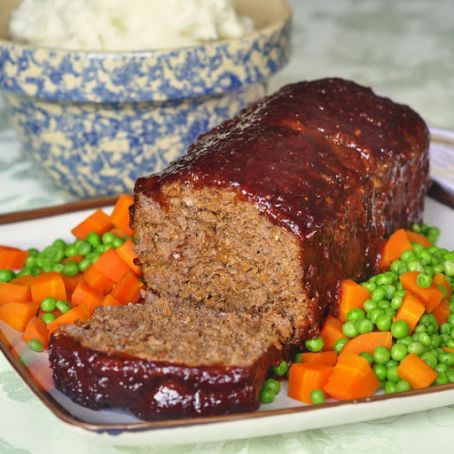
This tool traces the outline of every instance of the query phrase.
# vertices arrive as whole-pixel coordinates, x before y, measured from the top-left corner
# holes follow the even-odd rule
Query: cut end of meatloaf
[[[267,329],[264,321],[248,314],[225,312],[212,308],[173,304],[160,299],[149,303],[124,306],[99,308],[90,320],[82,324],[64,326],[59,332],[69,335],[84,348],[108,354],[132,357],[155,362],[163,362],[188,366],[210,366],[218,364],[239,367],[251,367],[268,351],[278,344],[277,336],[271,334],[271,330]]]
[[[150,299],[161,298],[183,305],[209,307],[220,311],[250,314],[263,320],[263,325],[269,327],[271,333],[278,333],[281,341],[286,344],[291,343],[296,333],[312,325],[313,303],[305,299],[302,287],[300,249],[296,238],[287,230],[272,223],[251,204],[239,199],[233,190],[206,188],[197,189],[186,185],[170,184],[163,187],[161,193],[165,207],[151,198],[139,194],[136,199],[135,216],[135,228],[139,239],[137,251]]]

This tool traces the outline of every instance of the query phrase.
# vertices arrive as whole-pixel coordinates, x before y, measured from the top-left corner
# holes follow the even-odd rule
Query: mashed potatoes
[[[238,16],[233,7],[233,0],[23,0],[22,4],[14,11],[10,23],[10,35],[13,40],[41,46],[70,49],[89,50],[138,50],[180,47],[193,45],[205,41],[239,37],[253,31],[253,23],[249,18]]]

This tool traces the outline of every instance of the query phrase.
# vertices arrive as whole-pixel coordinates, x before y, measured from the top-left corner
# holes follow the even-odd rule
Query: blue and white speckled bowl
[[[241,39],[227,40],[186,48],[140,52],[110,52],[100,53],[40,48],[14,43],[7,39],[7,23],[10,12],[18,0],[6,0],[7,7],[0,12],[0,85],[11,119],[25,153],[33,158],[57,186],[80,197],[118,193],[131,190],[137,177],[160,170],[183,153],[197,136],[235,114],[245,106],[263,95],[266,80],[286,63],[289,57],[291,12],[285,0],[238,0],[238,11],[253,18],[258,31]]]

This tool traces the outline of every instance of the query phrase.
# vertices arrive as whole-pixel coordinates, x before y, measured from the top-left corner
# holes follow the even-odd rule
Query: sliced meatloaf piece
[[[251,410],[258,408],[258,395],[269,366],[280,357],[276,335],[270,335],[271,330],[262,330],[263,321],[246,314],[226,313],[206,307],[191,307],[184,305],[171,305],[160,300],[150,304],[99,308],[91,320],[83,324],[65,326],[53,337],[49,349],[50,361],[53,367],[54,379],[59,389],[80,404],[96,410],[105,406],[119,406],[127,408],[139,417],[147,420],[227,413]]]
[[[420,220],[428,182],[428,130],[419,116],[409,108],[376,95],[369,89],[341,79],[326,79],[289,85],[199,138],[186,155],[159,174],[137,180],[132,218],[138,239],[137,251],[147,288],[143,305],[97,310],[91,322],[62,329],[52,337],[49,351],[56,386],[77,402],[96,409],[104,405],[121,405],[145,419],[213,414],[257,408],[259,388],[267,369],[289,348],[316,334],[324,315],[334,309],[340,281],[346,277],[361,279],[375,270],[383,239],[393,230]]]
[[[283,344],[296,343],[316,333],[320,322],[336,299],[340,280],[346,277],[361,279],[374,271],[384,237],[396,229],[420,220],[428,182],[428,131],[422,119],[411,109],[374,94],[370,89],[342,79],[321,79],[287,86],[201,137],[185,155],[159,174],[140,179],[136,182],[133,221],[139,241],[137,249],[149,294],[187,304],[202,304],[226,310],[268,315],[274,319]]]

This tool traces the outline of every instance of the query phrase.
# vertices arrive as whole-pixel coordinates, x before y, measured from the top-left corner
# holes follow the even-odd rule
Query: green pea
[[[446,374],[447,374],[448,379],[450,383],[454,383],[454,369],[450,368],[449,368]]]
[[[373,329],[373,324],[370,320],[366,319],[364,319],[358,321],[356,327],[359,334],[363,334],[371,332]]]
[[[393,284],[389,284],[385,286],[384,286],[386,294],[386,298],[389,300],[391,300],[395,294],[397,290],[395,286]]]
[[[437,348],[441,346],[442,345],[442,341],[441,337],[435,334],[433,334],[431,338],[431,346],[435,348]]]
[[[397,371],[398,369],[398,367],[396,366],[392,366],[387,368],[387,380],[390,381],[397,383],[400,379],[400,378]]]
[[[362,284],[364,288],[365,287],[371,294],[377,287],[377,285],[373,282],[366,282]]]
[[[281,386],[279,381],[272,378],[268,378],[265,382],[264,385],[264,389],[266,389],[272,391],[275,395],[279,393]]]
[[[405,380],[400,379],[396,384],[396,391],[399,392],[405,392],[411,390],[411,386],[409,382]]]
[[[394,309],[396,310],[399,309],[403,301],[403,297],[402,296],[398,296],[396,295],[391,299],[391,303],[390,306]]]
[[[101,244],[101,239],[100,235],[94,232],[92,232],[87,235],[86,240],[93,248],[95,248]]]
[[[360,356],[367,360],[369,364],[373,364],[374,360],[373,361],[373,356],[368,352],[362,352],[358,355]]]
[[[15,277],[15,273],[11,270],[7,269],[0,269],[0,282],[6,283],[11,281]]]
[[[386,298],[386,290],[382,287],[378,287],[372,292],[371,297],[371,299],[376,302],[378,302]]]
[[[368,312],[369,312],[377,307],[377,303],[374,301],[370,299],[369,299],[365,301],[363,305],[365,311]]]
[[[385,364],[389,361],[390,357],[390,351],[384,347],[380,346],[379,346],[377,347],[376,347],[373,354],[373,358],[376,364]]]
[[[436,367],[435,366],[435,371],[439,373],[447,373],[447,372],[449,368],[446,364],[442,363],[438,363]]]
[[[392,320],[396,314],[396,310],[391,307],[389,307],[384,311],[385,313],[385,315],[387,315],[391,317]]]
[[[445,385],[449,383],[449,379],[446,373],[439,373],[438,376],[434,382],[435,385]]]
[[[438,362],[436,357],[433,353],[429,352],[428,352],[421,354],[421,359],[428,365],[433,368],[435,368],[436,367]]]
[[[436,227],[429,227],[427,230],[427,238],[428,238],[430,242],[435,243],[437,240],[440,234],[440,229]]]
[[[454,366],[454,353],[450,352],[442,352],[441,354],[440,352],[439,359],[440,363],[442,363],[450,367]]]
[[[302,358],[302,352],[300,352],[296,354],[294,360],[295,363],[297,363],[301,362]]]
[[[382,310],[384,311],[388,309],[390,306],[390,302],[386,300],[382,300],[378,302],[377,307]]]
[[[411,260],[413,261],[408,262],[407,266],[409,271],[415,271],[422,272],[424,269],[422,265],[419,261],[415,260]]]
[[[73,261],[69,261],[64,264],[63,274],[70,277],[76,276],[79,272],[79,264]]]
[[[391,349],[391,358],[396,361],[401,361],[407,356],[408,352],[407,348],[405,345],[401,344],[394,344]]]
[[[384,390],[385,394],[392,394],[396,392],[396,383],[392,381],[387,381],[385,385]]]
[[[446,288],[442,285],[437,285],[438,290],[439,289],[443,296],[443,299],[446,299],[448,295]]]
[[[416,223],[415,222],[412,226],[412,230],[417,233],[423,233],[423,230],[421,225]]]
[[[376,320],[375,324],[380,331],[389,331],[391,327],[392,322],[392,318],[390,315],[384,314],[379,316]]]
[[[67,245],[67,243],[62,239],[57,239],[52,243],[52,247],[53,246],[57,248],[65,250]]]
[[[444,272],[444,268],[442,263],[438,263],[433,266],[433,270],[435,274],[439,274]]]
[[[92,246],[86,241],[82,241],[78,244],[77,249],[78,255],[85,256],[92,251]]]
[[[81,272],[83,272],[91,266],[91,262],[88,258],[84,258],[84,259],[80,261],[79,266],[80,273]]]
[[[41,274],[42,270],[42,268],[38,267],[34,267],[30,269],[30,274],[33,276],[39,276]]]
[[[339,354],[345,345],[348,341],[348,339],[346,338],[340,338],[334,343],[333,348],[335,352]]]
[[[418,255],[422,252],[424,251],[424,247],[421,245],[417,243],[414,243],[413,245],[413,249],[416,254],[417,255]]]
[[[350,321],[346,321],[342,326],[342,331],[345,336],[349,338],[352,338],[357,336],[358,334],[358,332],[354,323],[355,322]]]
[[[413,342],[413,340],[411,336],[406,336],[402,338],[399,338],[396,342],[406,346],[408,349],[409,345]]]
[[[73,243],[72,245],[68,245],[65,250],[65,256],[68,257],[72,257],[77,256],[77,250],[75,245]]]
[[[424,346],[430,346],[431,344],[431,340],[430,335],[424,332],[419,332],[421,333],[417,333],[417,340]]]
[[[322,350],[324,346],[324,342],[321,336],[313,339],[309,339],[305,341],[305,346],[309,351],[314,352],[318,352]]]
[[[408,263],[409,262],[416,259],[416,255],[414,252],[410,250],[405,250],[401,255],[400,259],[403,261]]]
[[[113,233],[109,232],[107,232],[102,235],[102,243],[105,245],[112,245],[112,243],[115,237],[116,237]]]
[[[64,268],[64,264],[62,263],[55,263],[52,270],[53,271],[57,273],[63,273]]]
[[[40,305],[41,310],[45,312],[52,312],[56,307],[56,299],[52,297],[48,297],[43,300]]]
[[[287,362],[283,360],[282,360],[278,366],[273,366],[273,371],[275,375],[280,376],[284,376],[287,374],[289,367]]]
[[[119,237],[115,237],[112,241],[112,247],[116,249],[120,247],[124,244],[125,240]]]
[[[31,257],[36,257],[39,253],[39,251],[35,248],[30,248],[26,251],[28,252],[28,256]]]
[[[382,315],[385,313],[381,310],[382,309],[377,308],[372,310],[368,313],[368,317],[371,322],[375,324],[377,319]]]
[[[396,260],[391,263],[390,270],[398,274],[402,274],[400,273],[400,269],[401,267],[403,262],[400,260]]]
[[[386,379],[387,371],[387,369],[385,365],[384,364],[376,363],[373,368],[376,376],[379,381],[382,381]]]
[[[33,256],[29,256],[25,261],[25,267],[30,268],[36,266],[37,262],[37,257]]]
[[[392,283],[393,282],[392,278],[383,274],[382,274],[378,276],[376,281],[377,285],[381,286],[385,286]]]
[[[421,333],[425,333],[426,331],[426,326],[420,324],[416,326],[414,330],[415,335]]]
[[[391,328],[391,332],[394,338],[399,339],[401,339],[407,337],[410,331],[410,328],[407,322],[403,320],[400,320],[393,323],[392,322]]]
[[[454,348],[454,339],[451,338],[447,341],[446,346],[449,348]]]
[[[449,309],[451,313],[454,313],[454,301],[453,303],[450,299]]]
[[[432,276],[426,273],[420,273],[419,275],[418,273],[417,279],[416,279],[418,287],[423,288],[429,288],[432,284]]]
[[[444,271],[444,272],[447,276],[452,277],[454,276],[454,261],[448,260],[443,263]]]
[[[451,333],[451,329],[452,325],[448,323],[442,323],[440,326],[440,333],[443,334],[447,334],[449,335]]]
[[[54,269],[54,265],[46,263],[46,264],[43,265],[42,270],[43,272],[48,273],[53,271]]]
[[[363,310],[360,308],[354,308],[347,312],[347,319],[351,321],[355,321],[364,319],[365,318],[365,314]]]
[[[454,314],[450,314],[448,318],[448,323],[452,326],[454,326]]]
[[[326,397],[324,391],[321,389],[314,389],[310,394],[310,398],[312,403],[315,404],[320,404],[325,403],[326,399]]]
[[[268,389],[262,389],[259,394],[259,399],[262,404],[268,404],[273,402],[275,398],[275,393]]]
[[[56,302],[56,307],[62,314],[68,312],[71,308],[71,307],[70,303],[64,300],[59,300],[57,301]]]
[[[31,339],[27,342],[27,346],[32,350],[36,352],[42,352],[44,349],[42,342],[37,339]]]
[[[430,253],[426,251],[422,251],[419,255],[419,259],[422,264],[425,265],[430,265],[433,261],[432,257]]]
[[[55,315],[52,313],[45,313],[41,315],[41,319],[46,325],[54,321],[55,319]]]

